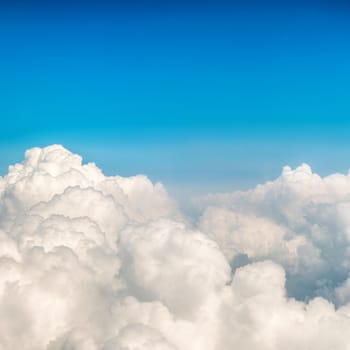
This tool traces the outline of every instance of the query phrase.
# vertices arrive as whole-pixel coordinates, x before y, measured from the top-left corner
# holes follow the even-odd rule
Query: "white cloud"
[[[288,284],[290,294],[302,299],[320,295],[324,295],[337,302],[334,292],[345,280],[349,272],[350,262],[350,222],[349,218],[350,202],[350,175],[335,174],[323,178],[312,172],[310,167],[305,164],[293,170],[285,166],[280,177],[273,181],[259,186],[249,191],[212,195],[198,199],[196,203],[202,210],[199,227],[217,242],[228,259],[234,263],[241,255],[245,255],[252,261],[271,259],[283,265],[288,274]]]
[[[246,192],[209,196],[196,201],[202,212],[199,225],[189,225],[161,184],[153,184],[146,176],[122,177],[107,177],[93,164],[82,165],[82,158],[57,145],[28,151],[24,161],[9,168],[9,172],[0,182],[0,349],[29,350],[248,350],[306,349],[313,350],[349,350],[350,341],[346,336],[350,330],[350,283],[348,278],[350,225],[348,211],[350,207],[350,176],[337,174],[324,178],[314,175],[306,164],[294,170],[286,167],[278,179]]]

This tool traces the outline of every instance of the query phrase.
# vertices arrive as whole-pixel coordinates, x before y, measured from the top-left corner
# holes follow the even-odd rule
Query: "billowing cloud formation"
[[[321,179],[305,165],[295,170],[286,168],[278,179],[247,192],[209,196],[196,201],[202,212],[198,225],[189,225],[161,184],[152,184],[144,175],[127,178],[106,176],[93,164],[82,165],[82,159],[60,146],[51,146],[43,149],[35,148],[27,151],[23,163],[11,166],[7,175],[0,180],[0,349],[29,350],[271,350],[283,349],[344,350],[350,349],[350,283],[348,279],[350,224],[347,213],[350,208],[350,176],[336,175]]]
[[[350,265],[350,175],[336,174],[323,178],[312,172],[310,167],[305,164],[293,170],[285,166],[280,177],[274,181],[261,185],[249,191],[215,195],[211,195],[200,199],[197,203],[203,210],[200,222],[201,229],[217,242],[233,267],[250,262],[271,259],[284,267],[288,275],[287,285],[290,294],[300,299],[307,299],[321,295],[330,299],[340,305],[349,302],[347,287],[350,282],[345,282],[348,277]]]

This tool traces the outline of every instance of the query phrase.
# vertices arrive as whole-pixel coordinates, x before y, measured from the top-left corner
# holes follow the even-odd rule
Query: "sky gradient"
[[[58,143],[84,156],[87,161],[93,160],[108,174],[130,175],[145,172],[152,180],[164,182],[174,194],[193,194],[246,188],[278,175],[284,164],[294,166],[306,161],[321,175],[350,168],[350,142],[348,137],[350,108],[350,24],[350,11],[345,3],[310,2],[260,3],[252,1],[243,6],[233,2],[130,2],[127,6],[116,2],[53,2],[49,4],[39,1],[30,3],[16,2],[0,2],[0,108],[0,172],[5,175],[8,164],[23,158],[23,150],[32,147]]]

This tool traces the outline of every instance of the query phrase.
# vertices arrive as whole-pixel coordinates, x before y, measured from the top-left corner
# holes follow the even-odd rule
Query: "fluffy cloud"
[[[287,166],[276,180],[259,186],[249,191],[212,195],[198,199],[196,203],[202,211],[199,225],[202,231],[218,243],[225,255],[234,267],[242,261],[249,262],[271,259],[280,264],[286,269],[288,276],[287,284],[289,293],[297,298],[306,300],[315,296],[322,295],[338,303],[345,303],[350,299],[344,298],[346,292],[341,292],[342,298],[337,295],[337,288],[344,289],[341,285],[348,277],[350,262],[350,175],[335,174],[322,178],[313,172],[309,166],[305,164],[293,170]]]
[[[278,179],[246,192],[207,196],[196,201],[202,213],[198,224],[189,224],[161,184],[153,184],[146,176],[122,177],[107,177],[93,164],[82,164],[82,158],[57,145],[41,149],[35,148],[27,151],[23,162],[10,167],[8,174],[0,179],[0,349],[43,350],[219,350],[239,349],[246,350],[308,349],[313,350],[349,350],[350,340],[345,336],[350,330],[350,299],[349,258],[350,221],[347,214],[350,209],[350,176],[338,175],[321,178],[304,165],[294,170],[286,167]]]

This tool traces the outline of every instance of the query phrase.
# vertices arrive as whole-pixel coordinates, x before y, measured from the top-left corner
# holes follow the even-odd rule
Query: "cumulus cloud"
[[[29,350],[246,350],[308,349],[313,350],[350,349],[350,311],[349,245],[350,235],[350,176],[337,174],[322,179],[305,164],[294,170],[286,167],[279,178],[249,191],[214,195],[197,199],[196,204],[201,212],[198,222],[190,225],[161,184],[154,184],[145,176],[121,177],[117,176],[107,177],[93,163],[83,164],[81,158],[58,145],[28,150],[22,163],[10,166],[8,174],[0,179],[0,349]]]
[[[314,173],[308,165],[304,164],[294,170],[288,167],[284,168],[281,175],[275,180],[258,186],[250,191],[210,195],[197,200],[196,205],[201,208],[200,229],[218,243],[227,258],[233,266],[243,256],[250,262],[271,259],[284,267],[288,275],[287,285],[290,295],[306,300],[312,297],[322,295],[338,303],[344,303],[348,301],[345,297],[345,292],[336,292],[345,289],[342,285],[348,277],[350,264],[350,175],[334,174],[323,178]]]

